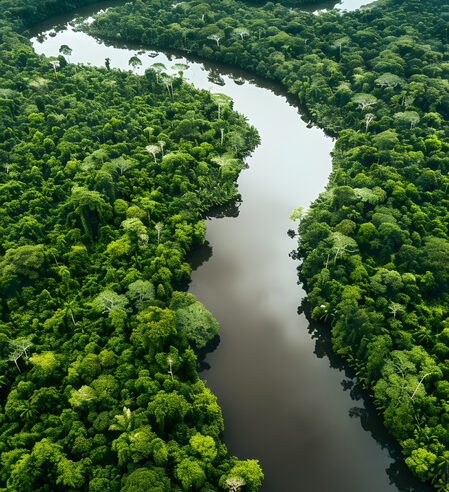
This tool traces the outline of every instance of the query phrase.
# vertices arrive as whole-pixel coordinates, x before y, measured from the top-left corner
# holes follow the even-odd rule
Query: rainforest
[[[245,187],[238,185],[258,147],[263,154],[265,134],[235,107],[232,98],[210,86],[222,85],[226,66],[235,71],[234,84],[245,85],[250,77],[280,94],[302,115],[304,130],[322,128],[332,149],[332,172],[307,200],[281,188],[295,204],[285,216],[291,225],[276,230],[260,207],[261,222],[247,224],[249,248],[240,244],[247,236],[220,237],[227,251],[241,249],[259,279],[261,305],[269,302],[278,284],[263,276],[275,253],[270,249],[263,263],[257,255],[266,234],[290,241],[289,268],[307,294],[290,289],[310,323],[310,334],[298,323],[295,329],[316,340],[315,352],[338,362],[351,379],[346,386],[365,400],[386,433],[383,443],[405,470],[388,472],[389,482],[369,490],[449,490],[449,124],[449,2],[433,0],[381,0],[349,12],[321,2],[213,0],[108,2],[70,23],[74,33],[134,50],[121,70],[108,55],[96,66],[71,60],[75,45],[59,44],[56,56],[39,54],[30,33],[37,24],[77,10],[93,1],[0,1],[0,158],[0,231],[0,489],[23,491],[70,490],[150,491],[193,490],[350,490],[343,482],[312,486],[299,472],[282,483],[283,461],[294,471],[302,459],[287,445],[285,455],[268,436],[270,425],[281,441],[292,417],[275,397],[269,422],[255,417],[270,397],[283,379],[273,366],[278,365],[293,382],[300,377],[264,352],[257,339],[268,335],[260,319],[240,358],[253,378],[239,390],[248,394],[248,409],[235,398],[234,411],[259,425],[261,438],[248,455],[234,456],[235,427],[228,423],[228,401],[217,384],[219,400],[224,402],[225,418],[203,372],[209,351],[220,354],[219,332],[227,349],[220,305],[238,311],[238,296],[228,306],[216,283],[232,284],[230,262],[208,280],[198,272],[220,252],[205,231],[223,228],[223,217],[244,215]],[[235,345],[226,357],[228,366],[216,363],[222,380],[237,388],[241,372],[230,369],[245,337],[244,322],[237,318]],[[215,64],[203,90],[188,82],[189,63],[185,57]],[[286,176],[292,181],[297,157],[285,159],[273,139],[275,174],[283,169],[275,160],[287,160]],[[297,390],[310,414],[318,387],[308,375],[311,391]],[[311,155],[300,175],[306,187],[321,159]],[[257,347],[268,368],[251,373],[252,346]],[[271,118],[268,94],[259,103],[266,120]],[[221,297],[209,311],[208,294],[216,288]],[[301,442],[307,431],[305,423],[292,438]],[[166,65],[158,60],[156,50],[168,50]],[[319,444],[312,438],[306,442],[312,457]],[[249,300],[241,311],[261,309]],[[369,486],[355,482],[352,490],[367,490]],[[269,340],[274,352],[279,330]],[[334,446],[331,432],[322,442]],[[57,39],[58,26],[48,35]],[[210,358],[212,390],[214,364]],[[251,227],[261,230],[260,240]]]

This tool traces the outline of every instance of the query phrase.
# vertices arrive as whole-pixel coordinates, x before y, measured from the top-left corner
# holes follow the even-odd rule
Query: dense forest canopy
[[[231,0],[222,2],[191,0],[174,5],[164,0],[148,2],[138,1],[98,16],[88,30],[95,35],[133,41],[153,46],[176,48],[250,70],[284,85],[294,95],[308,118],[338,138],[333,153],[333,170],[328,187],[310,208],[298,216],[300,239],[293,256],[303,260],[298,275],[309,293],[304,307],[313,319],[327,322],[331,330],[334,350],[345,358],[371,393],[388,429],[401,445],[406,463],[421,480],[433,483],[440,490],[449,490],[449,305],[449,232],[448,228],[449,116],[449,3],[433,0],[382,1],[360,11],[342,14],[336,11],[314,15],[273,2],[256,5]]]
[[[123,71],[68,64],[71,48],[64,46],[57,60],[36,55],[21,30],[32,22],[76,6],[69,2],[1,2],[0,26],[0,216],[0,463],[0,488],[25,492],[43,490],[135,491],[214,490],[245,484],[245,490],[257,491],[263,476],[257,461],[231,458],[220,439],[224,422],[215,398],[198,377],[195,353],[217,334],[217,321],[194,296],[183,292],[191,274],[185,253],[204,241],[203,211],[236,197],[235,181],[245,157],[258,143],[258,134],[226,101],[217,112],[217,102],[209,92],[196,90],[178,75],[160,74],[151,69],[141,77]]]
[[[235,183],[244,156],[258,143],[257,132],[226,104],[184,83],[182,79],[148,70],[142,78],[123,71],[68,65],[69,46],[54,61],[36,55],[21,32],[36,21],[90,2],[1,1],[0,36],[1,231],[0,430],[1,487],[19,491],[64,489],[107,490],[257,490],[263,476],[256,461],[230,458],[219,438],[224,424],[215,398],[197,377],[195,352],[218,332],[214,318],[193,296],[182,292],[190,274],[185,252],[204,240],[203,211],[236,196]],[[298,275],[309,293],[304,307],[313,319],[328,323],[335,351],[346,359],[370,391],[387,427],[402,447],[406,464],[421,480],[431,482],[440,490],[449,490],[449,203],[447,199],[449,163],[449,2],[433,0],[387,0],[358,12],[308,14],[290,4],[199,1],[136,0],[101,15],[86,29],[94,35],[183,50],[244,68],[285,85],[309,119],[338,137],[333,154],[333,171],[327,189],[305,213],[296,212],[301,240],[293,256],[303,260]]]

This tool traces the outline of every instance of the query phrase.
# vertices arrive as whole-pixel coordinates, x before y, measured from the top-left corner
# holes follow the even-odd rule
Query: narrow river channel
[[[231,217],[207,219],[207,245],[191,256],[192,263],[198,266],[193,273],[190,289],[216,317],[220,324],[221,341],[217,349],[206,357],[201,375],[216,395],[223,410],[226,428],[224,438],[230,453],[239,457],[260,459],[265,475],[263,490],[271,492],[366,492],[430,490],[414,479],[399,459],[399,450],[385,434],[381,422],[358,387],[327,349],[326,336],[311,336],[306,318],[296,312],[304,293],[296,282],[295,264],[288,254],[296,245],[285,233],[294,226],[289,220],[291,210],[300,205],[306,207],[324,190],[331,168],[330,152],[334,143],[320,129],[309,127],[279,88],[242,72],[137,47],[107,46],[69,26],[74,14],[37,27],[31,34],[35,51],[50,56],[57,56],[60,45],[67,44],[73,49],[70,62],[104,66],[105,58],[109,57],[111,66],[129,70],[129,58],[137,53],[142,62],[141,74],[153,63],[162,61],[168,68],[179,60],[190,65],[184,76],[197,87],[225,93],[233,98],[235,109],[247,117],[260,133],[261,144],[247,161],[248,167],[239,178],[240,201],[230,208]],[[92,6],[75,14],[88,16],[95,11]],[[110,3],[95,5],[97,11]]]

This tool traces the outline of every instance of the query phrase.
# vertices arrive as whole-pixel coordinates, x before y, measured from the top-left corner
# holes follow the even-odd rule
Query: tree
[[[339,55],[340,59],[341,57],[342,46],[350,41],[350,39],[348,36],[344,36],[344,37],[338,39],[333,42],[332,45],[333,48],[337,48],[339,51]]]
[[[294,221],[298,220],[301,221],[304,216],[304,207],[299,206],[292,211],[290,215],[290,220]]]
[[[395,303],[394,302],[390,304],[389,309],[391,313],[392,313],[394,318],[396,318],[397,313],[401,313],[404,311],[404,307],[401,304]]]
[[[163,228],[163,224],[161,223],[157,223],[155,226],[156,232],[157,230],[158,238],[158,245],[160,242],[160,235]]]
[[[68,402],[74,407],[78,407],[84,405],[85,402],[89,402],[95,400],[97,397],[95,390],[89,386],[84,385],[78,390],[72,390],[71,396]]]
[[[8,361],[14,362],[19,372],[21,372],[20,368],[17,361],[18,361],[21,356],[22,358],[23,352],[23,351],[20,347],[16,346],[13,344],[11,344],[11,350],[8,356]]]
[[[142,65],[142,64],[141,60],[136,56],[132,56],[129,60],[128,63],[133,69],[134,70],[138,70],[136,69]]]
[[[394,114],[394,118],[398,121],[406,125],[411,129],[416,126],[419,122],[420,118],[418,113],[414,111],[407,111],[403,112],[397,113]]]
[[[154,299],[155,291],[153,284],[150,281],[138,280],[128,285],[127,295],[130,299],[135,301],[139,305],[143,305],[144,301]]]
[[[126,311],[126,307],[128,303],[126,296],[117,294],[117,293],[111,290],[105,290],[94,299],[93,305],[94,309],[102,313],[109,313],[115,310],[119,310]]]
[[[56,483],[74,489],[81,489],[85,481],[84,478],[84,467],[82,463],[76,463],[62,456],[57,465],[57,471],[58,475]]]
[[[0,264],[0,271],[4,276],[13,275],[21,275],[30,279],[38,279],[38,272],[44,263],[45,260],[44,245],[27,245],[12,249],[8,249],[5,254],[3,259]]]
[[[212,98],[214,101],[218,106],[218,118],[220,121],[221,117],[221,107],[224,105],[230,104],[232,102],[232,98],[224,94],[218,93],[214,93],[213,95],[212,93]]]
[[[136,163],[134,161],[120,157],[119,158],[113,159],[111,162],[114,167],[120,171],[120,175],[122,175],[134,167],[135,167]]]
[[[174,379],[173,370],[172,368],[173,360],[170,356],[167,360],[169,364],[169,369],[168,373],[169,373],[173,382]]]
[[[237,166],[239,162],[232,153],[228,152],[220,156],[215,156],[211,158],[211,161],[220,166],[220,167],[225,166]]]
[[[67,60],[70,64],[70,60],[69,57],[72,53],[72,49],[67,45],[66,46],[65,44],[60,46],[59,51],[62,55],[67,56]]]
[[[426,373],[421,379],[417,385],[413,393],[410,398],[411,399],[413,400],[414,397],[419,388],[423,382],[425,378],[431,375],[431,373]]]
[[[146,233],[146,228],[140,219],[136,217],[132,217],[123,221],[121,225],[124,229],[130,233],[131,237],[140,241],[145,245],[148,241],[148,236]]]
[[[150,138],[152,135],[154,131],[154,128],[150,127],[147,127],[143,129],[144,136],[145,134],[148,140],[148,143],[150,143]]]
[[[56,69],[60,66],[60,62],[57,60],[51,60],[50,63],[52,66],[54,70],[54,71],[56,75],[57,70]]]
[[[390,73],[385,73],[379,77],[375,80],[375,84],[381,87],[391,87],[393,88],[399,85],[403,85],[404,81],[402,78],[394,74]]]
[[[437,460],[437,456],[433,453],[423,448],[413,449],[410,456],[405,460],[407,465],[421,480],[426,481],[431,477],[432,469],[434,464]]]
[[[394,130],[386,130],[374,136],[373,139],[374,144],[381,150],[389,150],[399,143],[399,140],[397,134]]]
[[[88,222],[91,212],[96,212],[100,221],[109,217],[111,210],[110,206],[106,203],[99,192],[89,190],[85,187],[73,186],[72,193],[65,205],[65,209],[72,209],[75,214],[80,218],[83,227],[86,234],[91,238],[92,235]]]
[[[217,455],[217,451],[214,439],[210,436],[205,436],[200,433],[196,433],[195,435],[191,437],[189,443],[192,448],[196,454],[198,454],[201,460],[206,463],[210,463],[213,462]]]
[[[223,37],[217,34],[213,34],[213,35],[208,36],[208,39],[215,41],[217,45],[218,48],[219,46],[219,41]]]
[[[174,423],[181,423],[189,410],[190,406],[184,397],[185,396],[180,395],[175,391],[168,393],[163,391],[159,391],[150,402],[148,405],[148,409],[158,425],[159,425],[162,432],[171,428]]]
[[[368,128],[371,122],[374,120],[375,116],[375,115],[371,113],[367,113],[365,116],[365,133],[369,132],[368,131]]]
[[[171,486],[169,479],[164,475],[163,471],[159,468],[148,469],[143,467],[135,470],[131,473],[125,476],[121,490],[123,492],[153,491],[156,492],[170,490]]]
[[[58,367],[59,363],[53,351],[45,351],[38,354],[36,353],[30,357],[30,361],[35,367],[39,369],[42,374],[46,377],[53,375],[55,371]]]
[[[173,77],[167,74],[163,73],[161,73],[159,77],[159,79],[161,82],[166,88],[168,92],[170,98],[173,98]]]
[[[183,77],[183,73],[189,68],[189,65],[182,63],[174,63],[171,68],[176,72],[178,73],[178,74],[181,78]]]
[[[228,488],[230,492],[238,492],[238,490],[246,484],[245,480],[243,478],[239,477],[229,477],[226,481],[226,485]]]
[[[249,34],[247,30],[242,28],[238,28],[234,30],[234,35],[238,37],[242,40],[246,37],[250,35]]]
[[[203,304],[198,301],[194,301],[193,303],[176,311],[176,322],[180,330],[195,347],[199,349],[204,348],[218,333],[218,323],[210,312],[205,308]]]
[[[232,132],[234,133],[231,133],[228,139],[229,144],[231,145],[235,153],[238,154],[244,148],[245,144],[245,140],[244,138],[241,134],[237,132]]]
[[[354,95],[352,99],[352,101],[358,105],[360,109],[366,109],[367,107],[374,106],[378,102],[376,97],[371,94],[357,93],[359,94]]]
[[[249,492],[256,492],[260,487],[264,476],[257,460],[248,460],[239,462],[231,468],[231,470],[224,476],[220,480],[221,485],[229,488],[226,480],[238,478],[244,481],[245,485],[245,490]]]
[[[156,145],[149,145],[145,147],[146,150],[153,155],[154,161],[154,162],[158,162],[156,160],[156,154],[160,151],[160,147]]]
[[[345,252],[355,252],[357,248],[357,244],[355,240],[339,232],[334,232],[332,235],[333,245],[333,249],[335,252],[334,261],[334,265],[339,255],[343,254]],[[329,260],[329,255],[326,264],[327,269],[327,264]]]
[[[199,463],[191,458],[186,458],[181,461],[181,463],[175,467],[175,475],[181,483],[184,490],[187,490],[191,488],[200,489],[206,479],[206,476],[204,471],[201,467]]]
[[[165,70],[167,70],[166,66],[162,63],[160,62],[158,62],[151,65],[151,69],[156,73],[156,78],[159,83],[159,77],[161,73]]]
[[[132,413],[130,409],[124,406],[122,413],[114,416],[114,423],[109,426],[109,430],[116,431],[129,434],[134,428],[134,421]]]

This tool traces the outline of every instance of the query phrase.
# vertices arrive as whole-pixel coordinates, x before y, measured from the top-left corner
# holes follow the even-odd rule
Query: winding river
[[[297,308],[304,293],[296,282],[295,264],[288,254],[296,245],[285,232],[294,226],[288,218],[292,209],[300,205],[307,207],[325,187],[331,169],[330,152],[334,143],[320,129],[308,127],[284,93],[277,87],[241,71],[233,71],[219,65],[190,60],[171,54],[130,47],[106,45],[81,32],[75,32],[68,22],[75,18],[73,14],[36,27],[31,34],[35,50],[48,56],[57,56],[60,45],[67,44],[72,48],[71,62],[104,66],[105,58],[110,58],[111,67],[129,69],[128,60],[138,52],[142,63],[140,74],[153,63],[162,62],[168,67],[180,61],[190,65],[184,76],[197,87],[228,94],[234,101],[234,108],[245,115],[259,131],[262,143],[247,161],[248,167],[239,177],[239,192],[242,199],[229,206],[225,217],[207,218],[207,245],[192,254],[191,261],[194,268],[190,289],[218,319],[221,327],[221,341],[217,349],[209,354],[203,363],[202,376],[216,395],[223,410],[226,428],[224,438],[230,453],[241,458],[258,458],[265,473],[263,490],[268,492],[352,492],[423,491],[430,490],[414,479],[401,461],[399,450],[388,437],[367,398],[330,350],[325,330],[312,334],[305,316],[297,314]],[[88,16],[113,2],[77,10],[76,16]],[[345,0],[340,7],[350,9],[369,2],[362,0]]]

